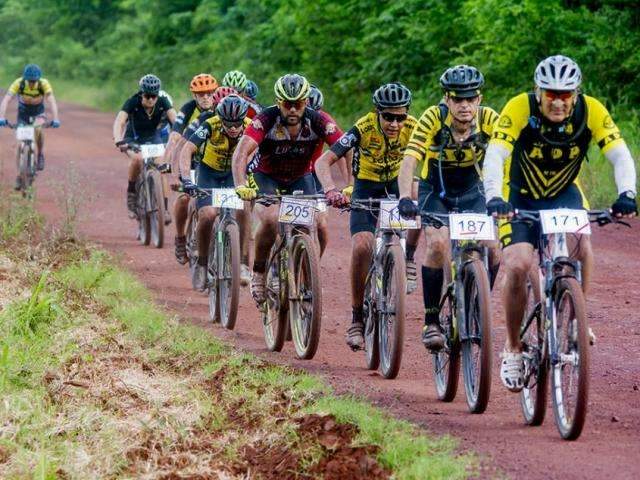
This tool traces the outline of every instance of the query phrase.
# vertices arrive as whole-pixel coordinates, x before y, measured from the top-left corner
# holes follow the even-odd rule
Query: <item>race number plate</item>
[[[543,234],[560,233],[572,233],[590,235],[591,229],[587,211],[582,209],[552,209],[548,210],[540,210],[540,216]]]
[[[281,223],[308,226],[313,226],[314,216],[317,206],[316,200],[310,199],[299,199],[284,197],[281,202],[279,213],[279,222]]]
[[[144,144],[140,146],[141,150],[141,154],[143,158],[155,158],[160,157],[164,155],[165,149],[163,144]]]
[[[449,214],[450,238],[456,240],[495,240],[495,226],[493,218],[489,215],[470,213],[464,213],[460,214]]]
[[[216,208],[243,209],[244,205],[243,201],[238,196],[233,188],[224,188],[220,189],[212,189],[212,206]]]
[[[414,220],[406,220],[401,217],[398,210],[398,201],[381,201],[380,205],[379,220],[380,228],[385,229],[399,229],[403,230],[408,229],[419,229],[420,225],[419,216]]]
[[[32,126],[21,126],[16,128],[16,136],[17,140],[22,141],[26,141],[30,140],[33,141],[35,137],[35,128]]]

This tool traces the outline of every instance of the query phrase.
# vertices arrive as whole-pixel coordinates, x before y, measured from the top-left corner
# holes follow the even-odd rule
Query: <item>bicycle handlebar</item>
[[[611,223],[617,223],[625,226],[630,227],[630,224],[612,215],[610,210],[587,210],[587,214],[591,223],[596,223],[600,226],[604,226]],[[510,222],[540,222],[540,210],[534,210],[516,209]]]
[[[14,130],[18,128],[19,127],[24,127],[31,126],[35,128],[51,128],[53,124],[53,121],[49,121],[41,125],[28,124],[7,122],[7,127]]]

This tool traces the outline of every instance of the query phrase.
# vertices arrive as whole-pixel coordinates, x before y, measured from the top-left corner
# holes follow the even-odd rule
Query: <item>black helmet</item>
[[[298,74],[288,74],[279,78],[274,85],[274,90],[277,100],[282,101],[296,101],[308,98],[310,89],[310,85],[306,78]]]
[[[238,122],[243,121],[246,116],[248,109],[248,103],[239,96],[235,94],[229,94],[222,101],[217,104],[216,111],[217,115],[224,121],[229,122]]]
[[[142,77],[139,82],[139,86],[140,92],[154,95],[158,95],[161,87],[161,83],[160,79],[156,76],[152,74],[147,74]]]
[[[257,85],[254,81],[250,80],[248,80],[244,92],[245,95],[255,101],[259,93],[259,89]]]
[[[394,82],[383,85],[376,90],[373,95],[373,104],[379,109],[402,107],[409,107],[411,103],[412,97],[411,91],[404,85],[398,82]]]
[[[324,102],[324,98],[322,93],[319,88],[312,84],[310,86],[309,103],[309,107],[316,111],[322,109]]]
[[[480,95],[480,90],[484,84],[484,78],[481,72],[473,66],[463,65],[459,65],[450,68],[445,71],[440,78],[440,84],[445,91],[453,96],[465,98],[474,97]]]

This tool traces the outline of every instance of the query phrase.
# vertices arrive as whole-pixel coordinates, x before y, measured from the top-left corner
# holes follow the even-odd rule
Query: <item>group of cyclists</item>
[[[526,302],[526,278],[533,265],[538,225],[508,222],[517,209],[532,210],[559,208],[589,209],[578,178],[592,140],[612,164],[618,195],[610,210],[616,218],[637,215],[635,166],[631,153],[606,108],[596,99],[581,92],[582,75],[579,66],[567,56],[555,55],[542,60],[534,70],[534,90],[511,97],[500,113],[482,103],[483,74],[474,66],[458,65],[447,69],[440,77],[443,99],[425,110],[418,118],[410,115],[412,92],[400,82],[382,84],[372,95],[373,107],[344,132],[324,107],[323,93],[299,73],[280,76],[274,86],[275,104],[264,108],[257,102],[258,86],[239,71],[227,72],[220,83],[211,74],[196,74],[188,85],[192,96],[177,112],[157,76],[148,73],[139,80],[138,91],[123,104],[113,124],[114,145],[129,157],[127,206],[133,218],[136,214],[136,181],[141,170],[141,156],[133,144],[162,143],[161,130],[167,121],[171,126],[164,159],[173,165],[172,187],[181,190],[173,205],[176,261],[187,263],[185,231],[191,193],[197,189],[233,188],[246,207],[237,211],[242,256],[241,284],[249,287],[257,305],[265,303],[265,270],[269,253],[278,233],[278,207],[254,202],[259,194],[322,194],[330,206],[344,207],[354,199],[396,198],[402,218],[423,217],[424,229],[408,232],[405,245],[407,294],[417,287],[416,247],[423,232],[425,248],[421,269],[424,316],[422,343],[432,353],[446,347],[439,320],[441,295],[449,247],[448,228],[436,228],[425,218],[432,213],[471,212],[491,215],[499,221],[499,239],[485,242],[489,252],[488,271],[492,288],[500,267],[504,278],[502,292],[508,333],[499,370],[503,384],[514,393],[523,389],[524,373],[520,328]],[[350,277],[352,321],[346,333],[347,345],[355,351],[364,348],[363,298],[366,274],[374,251],[377,214],[371,210],[351,209],[349,222],[352,244]],[[27,65],[23,76],[12,84],[0,107],[0,126],[8,125],[5,116],[8,101],[17,94],[20,98],[18,122],[43,122],[44,99],[51,101],[55,127],[61,125],[51,87],[36,65]],[[197,262],[191,279],[195,290],[206,290],[209,237],[217,212],[206,198],[198,198]],[[575,235],[571,252],[582,265],[582,289],[587,293],[593,267],[593,255],[589,235]],[[320,213],[317,228],[320,255],[328,246],[327,213]],[[38,155],[39,169],[45,164],[40,135]],[[248,249],[253,237],[253,256]]]

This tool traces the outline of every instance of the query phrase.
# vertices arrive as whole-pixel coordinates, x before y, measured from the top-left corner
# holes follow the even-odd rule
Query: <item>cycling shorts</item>
[[[234,182],[232,172],[230,171],[225,172],[216,170],[201,162],[198,167],[196,173],[197,183],[198,187],[205,189],[218,188],[234,188]],[[196,201],[196,206],[198,210],[204,207],[212,205],[212,201],[210,196],[205,196],[203,197],[198,197]]]
[[[481,183],[476,184],[468,190],[457,195],[446,195],[442,196],[433,186],[429,181],[421,180],[418,187],[418,205],[420,212],[448,214],[454,211],[462,213],[463,212],[486,213],[486,201],[482,185]],[[422,221],[426,224],[429,220],[423,216]]]
[[[35,119],[41,117],[46,119],[45,112],[45,107],[44,102],[37,105],[29,105],[21,103],[18,104],[17,119],[17,124],[25,124],[29,125],[33,123]]]
[[[390,195],[394,195],[397,200],[399,193],[397,178],[386,182],[380,182],[369,180],[364,180],[355,178],[352,199],[373,199],[386,198]],[[350,215],[350,232],[352,236],[361,232],[368,232],[375,233],[378,217],[377,212],[372,212],[365,210],[351,210]]]
[[[253,172],[253,178],[258,188],[259,193],[264,194],[290,194],[295,191],[301,191],[306,195],[312,195],[316,193],[316,187],[311,173],[308,173],[290,182],[285,182],[274,178],[261,172]]]

